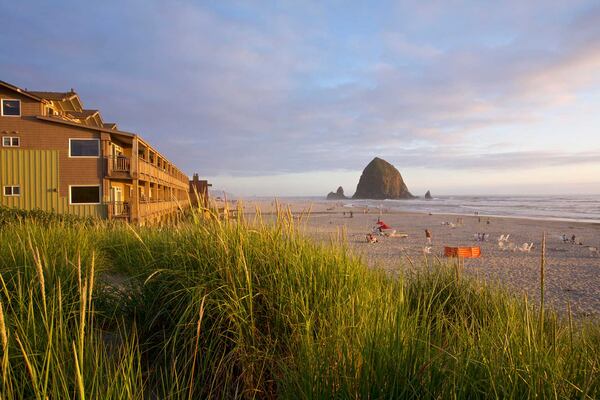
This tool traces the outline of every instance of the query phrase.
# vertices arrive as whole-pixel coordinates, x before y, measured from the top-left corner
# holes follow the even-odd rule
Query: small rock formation
[[[364,169],[361,176],[355,193],[352,199],[410,199],[415,197],[409,191],[402,178],[401,174],[393,165],[382,159],[375,157]]]
[[[432,197],[430,191],[428,190],[425,195],[424,198],[429,200],[433,198]]]
[[[336,192],[330,192],[327,196],[327,200],[340,200],[347,199],[347,197],[345,196],[343,188],[340,185],[337,190]]]

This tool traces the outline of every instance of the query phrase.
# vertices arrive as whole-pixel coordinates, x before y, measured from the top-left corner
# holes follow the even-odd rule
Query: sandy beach
[[[600,224],[562,221],[550,221],[503,217],[466,216],[402,212],[380,212],[372,208],[366,213],[364,209],[344,207],[344,202],[283,202],[279,205],[290,208],[295,215],[310,211],[310,216],[303,228],[308,235],[318,240],[328,240],[344,231],[350,250],[363,257],[371,267],[395,273],[414,264],[415,268],[423,268],[424,248],[428,247],[425,236],[425,228],[432,232],[432,244],[428,258],[443,257],[444,246],[481,246],[482,258],[465,260],[464,274],[492,283],[498,283],[516,294],[526,294],[531,301],[539,302],[540,260],[542,236],[546,233],[546,247],[545,300],[547,305],[562,313],[570,302],[573,313],[578,316],[600,316],[600,256],[589,247],[600,248]],[[378,236],[378,243],[367,243],[366,234],[370,232],[379,218],[399,233],[408,233],[408,238]],[[250,213],[258,206],[267,217],[275,212],[275,203],[266,201],[244,202],[244,209]],[[525,243],[534,243],[530,252],[516,251],[499,248],[498,237],[510,234],[509,240],[505,242],[505,246],[521,246]],[[560,238],[563,234],[576,237],[576,244],[566,243]],[[485,242],[476,241],[476,233],[486,233],[489,237]]]

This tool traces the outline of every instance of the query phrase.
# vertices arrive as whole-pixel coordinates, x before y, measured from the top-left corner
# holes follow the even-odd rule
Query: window
[[[1,115],[4,116],[20,116],[21,114],[21,104],[20,100],[6,99],[2,99],[1,104]]]
[[[2,138],[2,146],[5,147],[19,147],[20,145],[20,138],[18,137],[8,137],[6,136]]]
[[[100,144],[98,139],[69,139],[69,157],[100,157]]]
[[[8,196],[13,197],[20,196],[20,186],[4,186],[4,191],[3,189],[4,196]]]
[[[70,204],[100,204],[100,185],[95,185],[85,186],[70,186]]]

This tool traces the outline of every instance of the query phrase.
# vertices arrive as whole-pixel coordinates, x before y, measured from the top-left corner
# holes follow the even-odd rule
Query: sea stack
[[[343,187],[339,186],[336,192],[330,192],[327,196],[327,200],[340,200],[347,199],[347,198],[344,193]]]
[[[425,195],[424,198],[428,200],[432,199],[432,197],[430,191],[428,190]]]
[[[361,176],[355,193],[352,199],[410,199],[415,197],[409,191],[401,176],[400,172],[392,165],[385,160],[375,157],[364,169]]]

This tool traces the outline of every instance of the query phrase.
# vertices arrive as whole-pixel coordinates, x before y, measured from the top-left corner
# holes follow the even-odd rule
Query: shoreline
[[[472,213],[431,212],[414,210],[396,210],[384,208],[381,213],[391,215],[400,215],[405,214],[410,215],[414,214],[421,215],[430,215],[456,217],[466,217],[504,219],[511,219],[544,222],[554,222],[584,224],[595,226],[600,228],[600,220],[563,218],[557,217],[545,217],[525,216],[511,215],[489,214],[482,214],[476,215]],[[281,207],[289,205],[294,206],[300,204],[307,208],[311,206],[322,206],[334,204],[334,202],[339,202],[342,200],[325,200],[306,202],[293,201],[285,203],[278,200]],[[349,210],[331,210],[327,209],[325,210],[311,211],[310,215],[318,215],[342,213]],[[362,216],[364,208],[375,212],[367,212],[367,215],[379,215],[379,207],[366,207],[356,207]],[[270,202],[266,200],[257,201],[240,199],[235,201],[241,201],[244,206],[247,204],[262,204]],[[276,215],[276,211],[268,211],[266,212],[261,209],[261,215]],[[255,213],[253,208],[251,212],[244,208],[244,214],[251,214]],[[347,208],[351,208],[344,205],[337,207]],[[292,209],[292,212],[301,212],[297,210]],[[230,209],[235,209],[235,207],[230,207]]]
[[[483,217],[499,217],[532,219],[546,221],[582,222],[600,224],[600,196],[584,195],[541,196],[534,195],[520,196],[504,195],[502,196],[442,196],[430,200],[420,199],[391,200],[371,199],[355,199],[349,198],[328,200],[324,197],[265,197],[239,198],[247,201],[258,203],[268,203],[272,201],[276,201],[282,204],[298,203],[330,206],[335,205],[341,205],[348,209],[390,210],[388,212],[415,212],[465,216],[476,214]]]
[[[464,213],[441,212],[435,211],[430,212],[417,210],[391,210],[387,209],[389,213],[402,212],[413,213],[456,216],[468,216],[496,218],[507,218],[524,219],[542,221],[576,222],[600,225],[600,220],[591,219],[560,218],[562,217],[543,217],[520,215],[498,214],[484,214]],[[370,207],[369,209],[379,210],[379,207]],[[348,208],[352,208],[351,204]],[[347,207],[345,204],[343,207]]]
[[[402,212],[414,213],[430,215],[454,216],[469,217],[502,218],[512,219],[527,220],[545,222],[569,222],[587,224],[596,225],[600,226],[600,220],[588,220],[564,218],[541,217],[527,216],[506,215],[490,214],[480,214],[478,215],[462,213],[444,213],[432,212],[430,213],[418,211],[399,211]]]

